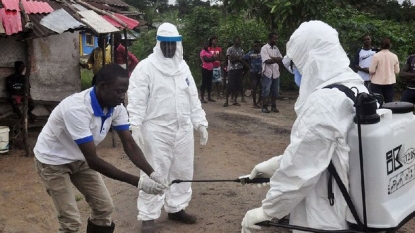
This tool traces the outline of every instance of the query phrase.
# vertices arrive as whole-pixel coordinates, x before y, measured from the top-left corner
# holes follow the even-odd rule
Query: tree
[[[169,9],[168,0],[144,0],[140,1],[134,0],[124,0],[126,3],[136,8],[140,11],[144,13],[143,18],[147,23],[151,25],[153,21],[154,18],[157,18],[157,15],[163,13]]]
[[[292,31],[298,27],[302,22],[314,19],[322,19],[324,14],[328,8],[332,6],[331,2],[327,0],[274,0],[272,3],[271,13],[275,13],[276,17],[275,20],[283,27],[287,27],[288,31]]]
[[[268,26],[268,30],[274,31],[277,28],[275,22],[275,14],[271,12],[271,4],[273,0],[258,0],[254,1],[250,0],[224,0],[223,2],[227,13],[232,13],[232,15],[237,14],[243,14],[246,18],[250,19],[254,19],[261,20]]]
[[[179,11],[179,16],[183,17],[182,16],[190,14],[194,8],[199,6],[208,7],[209,9],[210,5],[210,1],[206,1],[196,0],[176,0],[176,2],[175,6]]]
[[[254,39],[265,43],[269,32],[274,31],[279,34],[278,46],[282,53],[285,54],[285,45],[292,33],[302,22],[310,20],[321,20],[329,24],[338,31],[341,44],[351,60],[361,44],[361,37],[365,34],[371,34],[374,45],[378,46],[381,39],[388,36],[393,43],[392,51],[398,55],[402,63],[408,55],[415,53],[415,36],[412,32],[415,25],[415,10],[413,5],[407,0],[401,6],[394,0],[349,0],[345,1],[327,0],[213,0],[212,2],[223,4],[210,6],[207,2],[202,6],[195,6],[201,4],[201,0],[179,0],[177,5],[161,13],[154,13],[153,22],[171,22],[179,26],[179,32],[183,34],[184,57],[189,65],[196,80],[200,80],[200,62],[199,53],[202,47],[202,42],[214,35],[218,37],[220,46],[225,50],[232,41],[234,36],[240,36],[242,40],[242,46],[245,51],[249,50]],[[147,57],[154,47],[156,30],[141,33],[140,39],[134,44],[133,51],[140,50],[135,53],[141,58]],[[283,71],[282,86],[283,88],[294,84],[290,76]],[[180,14],[179,3],[182,10]]]

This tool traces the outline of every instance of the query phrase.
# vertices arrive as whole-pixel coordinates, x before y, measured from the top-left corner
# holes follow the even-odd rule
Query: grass
[[[84,90],[91,87],[91,83],[93,75],[92,70],[82,69],[81,70],[81,89]]]

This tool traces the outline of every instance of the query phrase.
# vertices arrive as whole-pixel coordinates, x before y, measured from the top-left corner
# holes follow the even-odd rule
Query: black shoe
[[[216,102],[214,99],[210,98],[207,100],[210,102]]]
[[[201,100],[201,103],[209,103],[207,101],[203,100]]]
[[[178,221],[187,224],[192,224],[196,223],[197,218],[193,215],[188,214],[183,210],[180,211],[175,213],[168,213],[168,219],[175,221]]]
[[[262,108],[262,113],[270,113],[270,109],[269,111],[268,107],[264,106]]]
[[[277,106],[272,106],[271,109],[272,112],[274,112],[278,113],[280,111],[275,107]]]
[[[89,233],[113,233],[115,228],[115,224],[112,222],[111,226],[99,226],[94,224],[88,219],[87,229],[86,232]]]
[[[228,107],[228,103],[224,103],[223,106],[224,107]]]
[[[142,221],[141,233],[155,233],[154,220],[148,220],[146,221]]]

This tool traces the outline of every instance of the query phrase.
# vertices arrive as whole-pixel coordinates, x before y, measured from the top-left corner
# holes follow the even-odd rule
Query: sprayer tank
[[[373,124],[362,124],[361,129],[364,175],[365,179],[366,205],[368,227],[373,228],[394,228],[415,210],[415,139],[414,135],[415,129],[415,118],[411,106],[410,111],[395,113],[396,112],[393,108],[387,109],[379,109],[375,112],[380,116],[380,122]],[[348,137],[348,143],[350,147],[349,169],[350,187],[350,195],[360,217],[363,223],[363,210],[361,184],[359,150],[358,134],[357,125],[354,125],[350,131]],[[349,210],[347,216],[347,221],[351,223],[356,223]]]

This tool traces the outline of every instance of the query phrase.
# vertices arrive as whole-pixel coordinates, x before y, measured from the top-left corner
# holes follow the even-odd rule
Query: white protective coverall
[[[193,130],[203,126],[207,128],[208,124],[198,96],[197,88],[189,68],[182,57],[183,51],[180,36],[175,26],[166,22],[159,26],[157,34],[157,43],[149,57],[141,61],[131,74],[128,92],[129,102],[127,107],[131,127],[137,127],[141,129],[145,144],[140,146],[148,162],[167,179],[169,183],[173,180],[178,179],[191,180],[193,176],[194,148],[194,139]],[[190,183],[172,184],[166,191],[164,195],[152,195],[140,191],[137,203],[138,211],[138,220],[148,221],[159,218],[163,204],[167,213],[175,213],[187,207],[191,199],[192,191]],[[160,39],[170,41],[176,41],[176,50],[173,58],[165,58],[160,47]],[[141,171],[141,176],[146,175]]]
[[[299,28],[293,33],[287,45],[287,55],[295,64],[302,76],[298,99],[295,104],[295,110],[297,118],[292,128],[289,145],[281,156],[274,157],[263,163],[274,172],[270,181],[270,189],[262,203],[262,207],[248,211],[242,223],[242,232],[249,232],[248,227],[258,222],[276,218],[280,219],[290,213],[290,224],[327,230],[334,230],[347,229],[346,216],[347,205],[340,190],[333,180],[334,206],[329,205],[328,192],[328,181],[329,173],[327,168],[331,160],[344,184],[348,188],[349,152],[349,147],[347,143],[347,134],[353,123],[355,109],[353,101],[336,88],[330,89],[324,87],[333,84],[340,84],[350,87],[355,87],[361,92],[368,92],[360,76],[349,68],[349,60],[339,41],[337,31],[328,25],[320,21],[309,21],[301,24]]]

